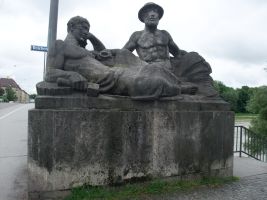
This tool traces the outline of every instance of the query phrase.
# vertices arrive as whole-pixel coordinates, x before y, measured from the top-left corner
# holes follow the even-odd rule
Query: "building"
[[[29,101],[29,94],[20,88],[20,87],[13,79],[9,78],[0,78],[0,87],[4,89],[8,87],[10,87],[15,91],[17,98],[17,102],[22,103],[28,103]]]

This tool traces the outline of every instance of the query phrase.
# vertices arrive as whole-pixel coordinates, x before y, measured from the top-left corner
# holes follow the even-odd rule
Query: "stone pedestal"
[[[29,111],[29,144],[28,148],[29,192],[67,189],[87,183],[93,185],[102,185],[120,183],[131,179],[147,177],[165,177],[176,176],[182,177],[202,175],[232,176],[233,164],[233,146],[234,114],[229,109],[229,105],[221,100],[204,100],[200,98],[187,96],[145,102],[135,101],[125,98],[110,96],[89,97],[76,94],[69,96],[37,96],[35,109]]]

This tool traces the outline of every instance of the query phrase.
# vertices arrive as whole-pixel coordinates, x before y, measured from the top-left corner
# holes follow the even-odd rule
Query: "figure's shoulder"
[[[131,38],[132,39],[136,40],[137,39],[140,37],[143,31],[134,31],[136,32],[132,33]]]
[[[136,31],[132,34],[135,35],[140,35],[145,31],[142,30],[140,31]]]
[[[60,48],[64,46],[64,44],[65,44],[63,40],[56,40],[55,42],[55,46],[56,48]]]
[[[50,56],[54,56],[60,53],[64,47],[64,41],[62,40],[57,40],[53,43],[52,43],[51,47],[49,49],[48,55]]]
[[[161,33],[168,37],[171,37],[170,33],[168,31],[164,30],[160,30]]]
[[[56,43],[64,43],[64,41],[60,39],[58,39],[57,38]]]

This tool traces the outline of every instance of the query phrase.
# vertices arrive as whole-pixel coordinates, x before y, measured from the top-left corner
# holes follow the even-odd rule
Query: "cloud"
[[[180,48],[189,51],[197,51],[210,63],[213,69],[212,75],[214,79],[219,80],[234,87],[239,87],[243,85],[256,86],[267,84],[265,79],[267,73],[262,69],[266,67],[267,37],[267,27],[264,22],[267,17],[267,0],[237,0],[233,1],[217,0],[175,0],[157,0],[153,1],[162,6],[165,12],[158,29],[165,29],[171,34],[174,40]],[[46,46],[47,40],[48,25],[50,1],[22,0],[0,0],[0,24],[2,25],[0,41],[0,77],[13,75],[21,87],[30,93],[35,92],[35,84],[43,79],[43,53],[30,51],[30,44]],[[58,39],[64,39],[66,35],[66,24],[71,17],[79,15],[88,19],[91,24],[91,31],[104,43],[107,48],[122,48],[133,32],[144,28],[144,24],[139,21],[137,16],[138,10],[148,1],[142,0],[105,0],[99,1],[75,0],[59,0],[58,23]]]
[[[212,67],[213,73],[211,74],[214,80],[219,80],[221,81],[228,86],[234,87],[235,88],[239,88],[246,85],[247,86],[255,87],[265,85],[267,85],[267,81],[266,76],[267,72],[264,71],[264,65],[256,64],[246,64],[238,62],[232,60],[228,60],[217,58],[213,58],[208,62],[210,63]]]

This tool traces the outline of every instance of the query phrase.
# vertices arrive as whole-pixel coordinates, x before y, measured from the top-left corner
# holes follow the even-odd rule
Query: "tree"
[[[266,107],[267,107],[267,86],[263,86],[254,89],[253,92],[252,96],[249,102],[248,101],[247,109],[249,112],[258,114],[260,111],[262,109]]]
[[[230,104],[231,110],[237,112],[237,106],[238,96],[238,92],[234,89],[230,87],[225,86],[222,82],[218,81],[214,81],[214,86],[217,91],[218,91],[220,96],[226,101]]]
[[[259,114],[258,117],[251,121],[251,125],[250,129],[258,135],[262,136],[267,138],[267,86],[263,86],[258,88],[254,91],[253,95],[250,100],[248,104],[248,110],[254,113],[258,113]]]
[[[5,92],[5,91],[1,86],[0,88],[0,96],[3,96]]]
[[[7,87],[5,90],[5,96],[8,101],[16,101],[17,99],[16,93],[15,92],[11,87]]]
[[[242,113],[247,113],[248,111],[246,107],[247,107],[247,104],[250,99],[250,98],[252,95],[252,89],[251,89],[247,86],[242,86],[242,88],[238,89],[237,90],[238,95],[237,106],[237,112]]]

